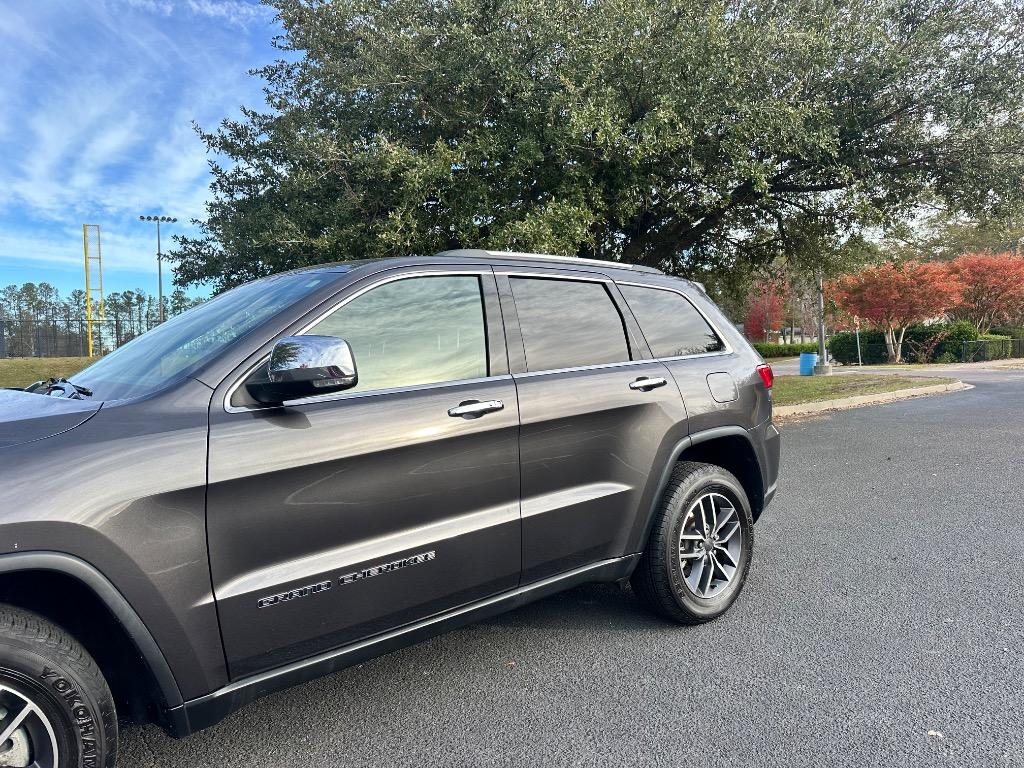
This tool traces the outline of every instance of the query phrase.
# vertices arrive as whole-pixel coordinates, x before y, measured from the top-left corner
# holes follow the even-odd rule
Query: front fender
[[[3,449],[4,463],[0,485],[0,554],[61,553],[90,566],[130,605],[157,644],[185,700],[207,693],[225,684],[227,674],[210,580],[206,535],[206,458],[210,389],[199,382],[189,381],[145,401],[106,403],[92,418],[71,430],[45,440]]]
[[[0,555],[0,574],[31,571],[48,571],[61,573],[74,579],[90,590],[108,609],[121,625],[149,668],[160,690],[163,701],[168,708],[179,706],[183,700],[175,679],[165,658],[155,640],[138,615],[116,588],[98,571],[86,562],[67,554],[56,552],[37,551]]]

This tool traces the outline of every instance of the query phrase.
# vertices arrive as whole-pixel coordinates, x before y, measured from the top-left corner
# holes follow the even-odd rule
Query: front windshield
[[[235,288],[173,318],[120,347],[73,377],[73,384],[91,389],[95,398],[107,400],[130,399],[153,393],[187,372],[208,361],[239,338],[296,301],[337,278],[337,273],[293,273],[270,277]]]

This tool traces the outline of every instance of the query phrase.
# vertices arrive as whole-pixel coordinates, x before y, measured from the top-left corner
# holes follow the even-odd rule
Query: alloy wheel
[[[0,684],[0,768],[57,768],[59,755],[56,735],[52,724],[41,708],[25,695],[10,687]]]
[[[679,561],[687,589],[697,597],[704,599],[714,598],[729,586],[738,571],[743,547],[740,519],[734,503],[722,493],[708,492],[698,498],[687,511],[679,538]]]

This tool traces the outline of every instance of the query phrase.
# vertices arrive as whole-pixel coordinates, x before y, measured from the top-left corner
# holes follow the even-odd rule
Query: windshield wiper
[[[48,395],[55,390],[63,393],[64,397],[75,399],[80,399],[92,396],[93,391],[86,387],[74,384],[65,378],[52,378],[45,384],[46,390],[42,393]]]

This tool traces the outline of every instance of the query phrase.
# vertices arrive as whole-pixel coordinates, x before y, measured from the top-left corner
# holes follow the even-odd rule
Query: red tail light
[[[774,375],[771,367],[767,364],[759,365],[756,370],[767,389],[771,389],[774,381]]]

